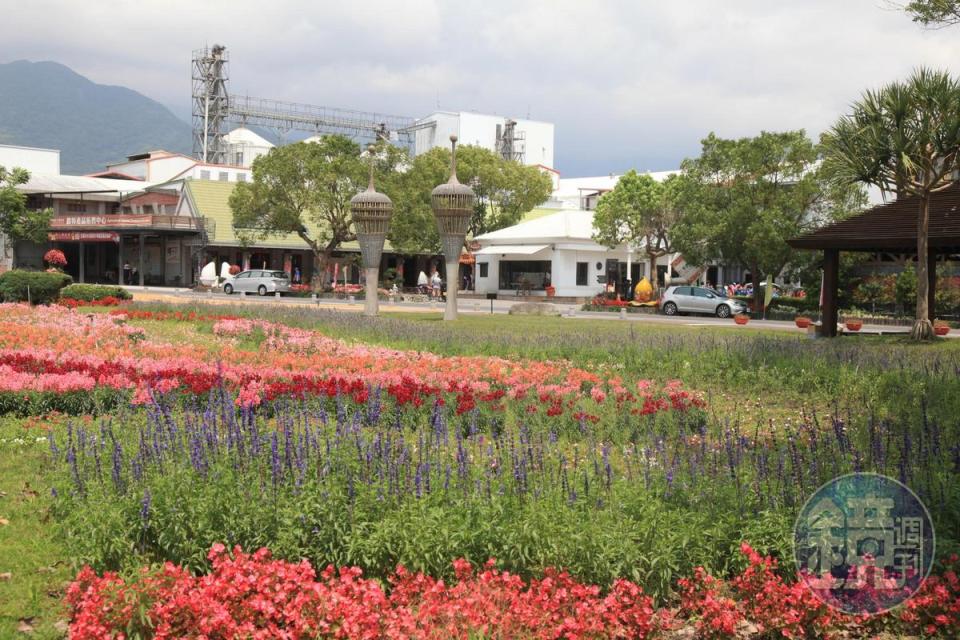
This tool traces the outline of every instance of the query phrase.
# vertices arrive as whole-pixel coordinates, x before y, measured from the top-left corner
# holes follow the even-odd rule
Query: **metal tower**
[[[229,114],[229,97],[226,90],[228,57],[225,46],[215,45],[211,48],[206,47],[193,52],[192,61],[192,87],[193,155],[203,162],[222,164],[226,162],[226,147],[223,126]]]
[[[517,122],[511,119],[507,119],[501,130],[501,125],[497,125],[497,140],[496,145],[498,154],[506,160],[515,160],[523,165],[525,152],[525,132],[516,130]]]

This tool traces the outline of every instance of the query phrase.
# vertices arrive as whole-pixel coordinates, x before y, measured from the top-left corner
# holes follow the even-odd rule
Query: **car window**
[[[688,296],[692,295],[691,291],[691,287],[677,287],[675,291],[675,295]]]
[[[694,295],[698,297],[708,298],[714,295],[709,290],[702,288],[693,288]]]
[[[261,271],[251,271],[250,273],[250,277],[253,278],[262,278],[263,276],[263,272]]]
[[[270,273],[270,277],[275,278],[282,279],[286,279],[289,277],[287,273],[283,271],[273,271],[271,272]]]
[[[245,278],[249,277],[249,272],[242,272],[235,277],[238,278]]]

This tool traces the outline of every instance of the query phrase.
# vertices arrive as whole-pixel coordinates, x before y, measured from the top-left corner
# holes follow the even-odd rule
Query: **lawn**
[[[26,620],[40,637],[57,636],[64,583],[85,563],[131,575],[142,565],[170,560],[198,572],[210,570],[207,552],[215,543],[269,548],[282,559],[308,558],[315,566],[360,566],[368,577],[387,580],[398,563],[427,575],[453,578],[452,560],[460,556],[478,565],[495,556],[499,568],[531,581],[556,565],[569,570],[574,579],[608,588],[621,578],[638,585],[660,606],[674,606],[679,598],[678,581],[701,567],[721,577],[734,576],[748,561],[738,550],[744,540],[780,561],[779,576],[793,573],[792,518],[812,490],[831,477],[852,470],[874,470],[904,480],[928,503],[938,534],[938,558],[958,549],[960,537],[960,351],[954,341],[917,345],[890,336],[813,340],[793,334],[569,319],[469,315],[447,324],[431,313],[365,318],[357,314],[261,306],[173,306],[135,304],[122,319],[104,310],[29,312],[17,307],[0,320],[0,408],[6,412],[0,432],[0,527],[1,574],[13,574],[0,583],[0,636],[6,637]]]

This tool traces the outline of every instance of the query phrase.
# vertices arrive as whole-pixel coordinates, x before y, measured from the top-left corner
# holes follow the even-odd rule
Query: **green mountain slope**
[[[61,149],[61,171],[70,175],[102,170],[107,162],[118,161],[129,155],[155,149],[162,149],[189,153],[191,145],[191,128],[161,104],[127,88],[96,84],[63,65],[53,62],[32,62],[22,60],[0,65],[0,143]]]

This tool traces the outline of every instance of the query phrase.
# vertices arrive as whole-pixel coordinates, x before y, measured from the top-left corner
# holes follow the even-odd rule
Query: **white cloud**
[[[960,28],[925,32],[882,0],[806,0],[802,2],[683,0],[668,2],[545,0],[367,0],[363,2],[275,0],[269,3],[238,0],[88,3],[36,0],[4,11],[0,29],[0,62],[20,58],[57,60],[100,83],[124,85],[169,104],[184,105],[189,101],[190,50],[218,41],[231,51],[231,90],[262,97],[418,116],[434,109],[438,97],[443,108],[469,109],[552,120],[557,124],[557,164],[567,174],[670,168],[697,149],[699,139],[711,129],[728,136],[750,135],[764,129],[805,128],[815,136],[866,89],[905,75],[921,63],[957,71]]]

